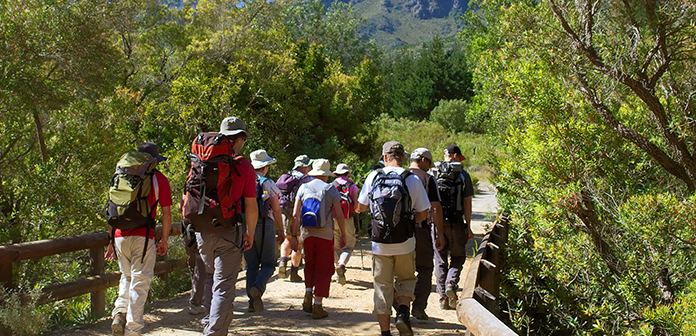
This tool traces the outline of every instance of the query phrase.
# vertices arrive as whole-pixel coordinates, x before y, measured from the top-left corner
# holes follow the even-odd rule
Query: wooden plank
[[[16,244],[0,246],[0,264],[5,264],[28,259],[35,259],[53,255],[106,246],[109,241],[109,233],[101,231],[83,235],[63,237],[59,238]],[[170,236],[176,235],[181,233],[181,223],[173,223],[170,232]],[[156,231],[157,237],[161,237],[161,226],[157,226]]]
[[[485,257],[485,247],[487,244],[489,234],[486,234],[483,239],[471,264],[468,271],[462,291],[462,297],[467,298],[472,297],[478,282],[478,269],[479,269],[481,260]]]
[[[39,301],[39,304],[43,304],[61,300],[93,292],[107,289],[118,285],[121,274],[120,272],[94,276],[63,284],[50,286],[43,289],[44,295]],[[154,271],[155,275],[159,275],[177,270],[181,268],[185,265],[185,258],[168,260],[156,263]]]
[[[477,336],[510,336],[517,335],[514,331],[504,324],[494,315],[473,298],[468,298],[464,299],[461,299],[457,307],[457,316],[460,322],[467,328],[467,332]]]

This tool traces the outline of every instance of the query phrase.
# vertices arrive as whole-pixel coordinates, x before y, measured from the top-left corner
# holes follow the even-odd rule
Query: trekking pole
[[[356,224],[358,228],[358,237],[360,246],[361,266],[361,270],[364,270],[364,253],[363,249],[361,229],[361,222],[360,215],[358,214],[354,214],[354,221]]]

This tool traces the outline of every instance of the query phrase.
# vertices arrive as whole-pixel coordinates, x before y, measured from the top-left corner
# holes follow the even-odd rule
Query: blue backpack
[[[326,222],[329,222],[321,215],[325,212],[322,206],[322,202],[327,191],[333,186],[329,184],[318,192],[307,185],[305,186],[306,190],[303,197],[300,220],[300,224],[305,227],[322,228],[326,226]]]

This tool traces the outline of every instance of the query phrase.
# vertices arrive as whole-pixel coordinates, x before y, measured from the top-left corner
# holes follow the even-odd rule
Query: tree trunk
[[[37,112],[33,112],[33,117],[37,133],[37,137],[39,142],[41,155],[43,163],[46,163],[49,159],[48,151],[45,142],[42,122],[41,122],[39,114]]]

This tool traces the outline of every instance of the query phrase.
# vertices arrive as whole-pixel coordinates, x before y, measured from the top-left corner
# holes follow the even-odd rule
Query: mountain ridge
[[[340,1],[351,4],[357,17],[365,20],[358,30],[358,35],[363,38],[374,39],[378,47],[384,47],[387,51],[407,45],[419,44],[429,40],[438,35],[444,38],[455,34],[463,27],[464,21],[459,17],[463,16],[468,7],[468,0],[344,0]],[[335,1],[329,0],[323,0],[325,6],[330,6]]]

